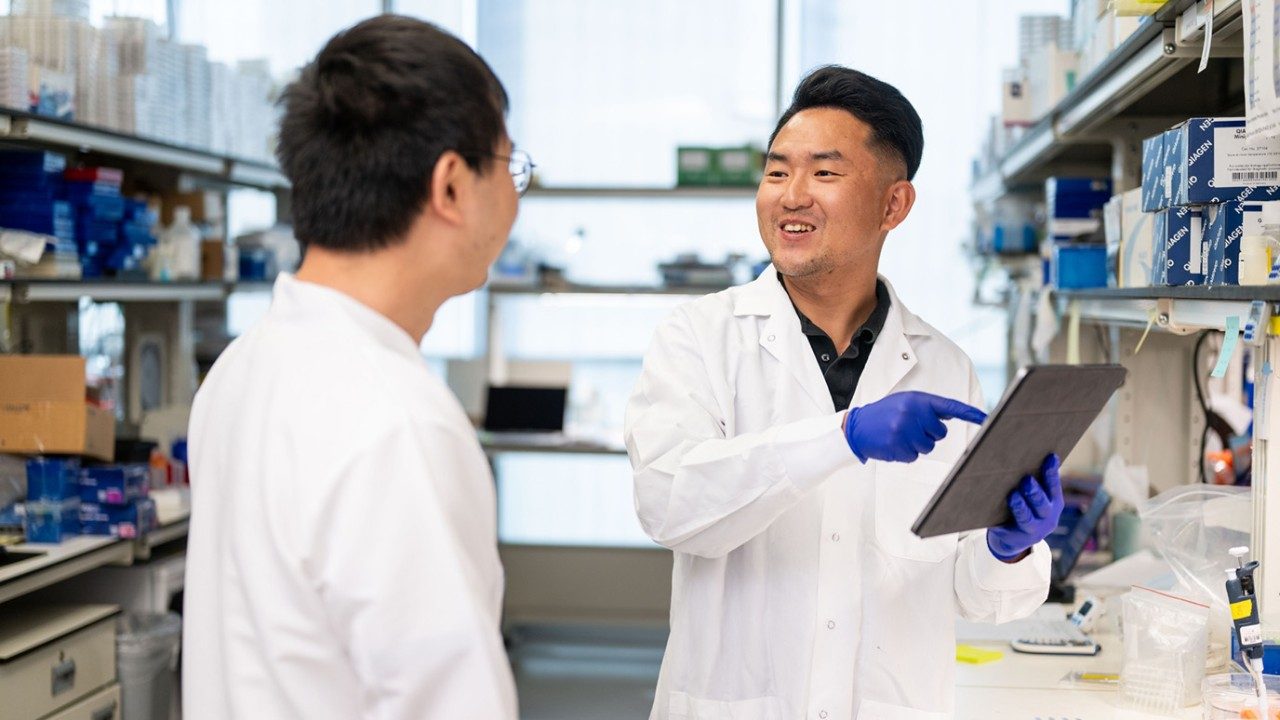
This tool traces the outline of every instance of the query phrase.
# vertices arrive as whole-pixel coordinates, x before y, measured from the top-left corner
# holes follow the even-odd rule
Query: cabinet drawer
[[[7,655],[0,653],[0,706],[0,720],[36,720],[85,698],[116,680],[116,657],[115,650],[116,626],[113,611],[106,617],[94,619],[69,632],[57,632],[41,635],[39,631],[46,627],[56,627],[58,623],[41,623],[40,612],[29,617],[30,623],[23,628],[23,641],[38,636],[38,644],[33,642],[21,652]],[[10,616],[5,624],[19,624],[25,618]]]
[[[52,715],[48,716],[43,720],[121,720],[121,698],[119,685],[113,683],[90,697]]]

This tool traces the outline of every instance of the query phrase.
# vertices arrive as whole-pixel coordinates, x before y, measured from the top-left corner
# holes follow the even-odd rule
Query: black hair
[[[383,15],[359,23],[335,35],[285,90],[280,101],[283,108],[277,152],[279,163],[292,185],[291,216],[299,243],[343,251],[364,251],[382,248],[401,240],[429,198],[431,174],[445,151],[458,151],[470,167],[480,173],[506,133],[507,94],[488,64],[465,43],[434,25],[403,16]]]
[[[791,104],[781,117],[769,141],[770,147],[783,126],[798,112],[814,108],[833,108],[843,110],[870,126],[872,133],[870,143],[874,151],[890,154],[903,162],[908,180],[912,180],[920,164],[924,143],[921,119],[913,106],[895,87],[859,71],[835,65],[816,68],[802,80],[795,90]]]

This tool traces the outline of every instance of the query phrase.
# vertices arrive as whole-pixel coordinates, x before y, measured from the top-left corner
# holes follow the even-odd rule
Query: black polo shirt
[[[836,411],[843,410],[849,407],[874,343],[883,328],[891,303],[887,287],[877,278],[876,291],[876,305],[868,319],[854,334],[851,342],[843,354],[837,355],[835,344],[829,336],[796,308],[802,331],[808,339],[828,387]]]

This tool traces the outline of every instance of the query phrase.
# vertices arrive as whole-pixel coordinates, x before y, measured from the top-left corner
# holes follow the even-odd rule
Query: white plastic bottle
[[[1243,286],[1258,286],[1267,284],[1274,256],[1273,251],[1280,248],[1280,242],[1266,235],[1245,235],[1240,242],[1239,269],[1239,284]]]
[[[200,233],[191,222],[190,208],[177,205],[174,209],[174,218],[172,224],[162,233],[161,246],[168,245],[172,264],[171,269],[171,280],[195,280],[200,278]]]

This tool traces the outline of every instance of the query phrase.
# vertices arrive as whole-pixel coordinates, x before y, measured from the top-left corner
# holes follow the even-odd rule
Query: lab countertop
[[[1191,706],[1172,716],[1151,714],[1125,708],[1117,684],[1072,681],[1070,675],[1075,672],[1116,674],[1120,672],[1123,651],[1120,636],[1105,631],[1091,634],[1102,650],[1094,656],[1036,655],[1017,653],[1004,641],[958,640],[963,644],[1003,652],[1003,658],[992,662],[975,665],[959,663],[957,673],[956,720],[1152,720],[1171,717],[1192,720],[1202,718],[1199,706]]]

